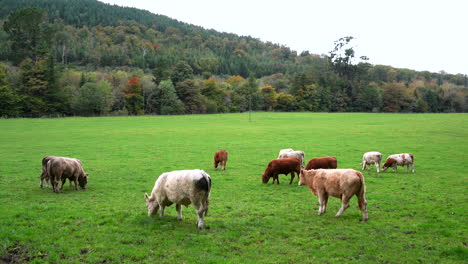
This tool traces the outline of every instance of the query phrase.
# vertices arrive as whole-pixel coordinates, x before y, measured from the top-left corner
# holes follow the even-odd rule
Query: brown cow
[[[337,161],[336,157],[321,157],[317,158],[314,158],[309,161],[306,167],[306,170],[317,169],[336,169],[337,167]]]
[[[49,184],[50,178],[47,172],[47,163],[52,159],[57,158],[57,156],[47,156],[42,159],[42,172],[40,178],[40,188],[43,188],[43,182],[45,179],[46,183],[46,187],[49,188]],[[81,164],[81,161],[77,159],[76,160]],[[72,183],[70,180],[70,185],[71,187]]]
[[[221,169],[224,170],[225,170],[227,159],[228,161],[228,152],[225,150],[220,150],[216,152],[214,156],[214,168],[217,168],[219,163],[221,165]]]
[[[281,159],[275,159],[270,161],[265,171],[262,175],[262,183],[268,183],[269,179],[273,176],[273,185],[276,179],[278,185],[279,183],[278,175],[283,174],[287,175],[287,174],[291,173],[291,177],[290,184],[291,184],[295,176],[294,171],[299,175],[301,168],[301,163],[299,159],[293,158],[285,158]]]
[[[340,217],[349,206],[349,201],[352,196],[356,195],[358,199],[358,205],[362,212],[363,216],[362,220],[365,221],[368,219],[367,210],[367,202],[365,198],[365,184],[363,175],[358,171],[351,169],[320,169],[318,170],[301,170],[299,177],[299,185],[307,185],[314,195],[318,196],[320,207],[319,205],[318,215],[325,213],[329,195],[330,196],[340,198],[342,202],[342,205],[335,217]]]
[[[72,158],[58,157],[54,157],[47,162],[47,172],[54,192],[58,193],[62,189],[65,182],[67,178],[75,184],[75,189],[78,190],[77,185],[77,181],[83,190],[84,190],[88,181],[88,174],[84,172],[83,168],[79,160]],[[60,189],[58,187],[59,181],[63,181]]]

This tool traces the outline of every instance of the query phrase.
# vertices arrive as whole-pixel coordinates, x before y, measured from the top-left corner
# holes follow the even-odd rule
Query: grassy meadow
[[[253,113],[251,123],[245,114],[34,119],[0,119],[0,262],[61,263],[468,263],[468,258],[468,177],[466,164],[468,160],[468,114],[278,113]],[[351,205],[339,219],[334,217],[340,206],[340,200],[330,197],[326,214],[318,216],[317,198],[304,186],[297,186],[298,178],[289,186],[289,176],[280,175],[280,185],[261,184],[261,175],[269,161],[277,157],[279,149],[289,148],[306,151],[306,160],[321,156],[337,156],[339,168],[359,168],[363,152],[380,151],[385,158],[390,154],[406,152],[414,153],[416,173],[406,173],[405,168],[377,174],[374,167],[364,172],[366,183],[369,221],[362,224],[356,197],[352,198]],[[213,181],[209,214],[204,220],[209,229],[201,230],[196,229],[196,214],[192,206],[182,209],[184,219],[178,222],[175,206],[168,207],[164,218],[147,216],[144,193],[150,193],[158,176],[165,171],[201,168],[211,175]],[[87,189],[76,191],[66,183],[61,194],[54,194],[51,189],[38,188],[42,157],[49,155],[74,157],[82,160],[85,171],[90,174]],[[229,157],[226,171],[215,170],[212,165],[214,151],[228,149]]]

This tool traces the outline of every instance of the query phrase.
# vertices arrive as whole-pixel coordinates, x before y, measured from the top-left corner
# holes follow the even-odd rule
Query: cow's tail
[[[409,155],[411,158],[412,163],[414,163],[414,158],[413,154],[409,154]]]
[[[362,173],[358,171],[356,171],[357,176],[359,177],[360,183],[360,188],[357,194],[359,206],[361,209],[362,211],[366,206],[366,202],[365,195],[366,189],[364,177]]]

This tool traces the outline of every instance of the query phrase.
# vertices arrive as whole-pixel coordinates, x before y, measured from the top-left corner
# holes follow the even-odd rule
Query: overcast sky
[[[334,41],[345,36],[354,36],[353,46],[358,56],[367,55],[371,64],[381,64],[401,68],[407,68],[421,71],[426,70],[434,72],[443,71],[454,74],[468,74],[468,0],[462,0],[330,0],[271,0],[267,1],[241,0],[231,1],[213,0],[101,0],[102,2],[144,9],[157,14],[161,14],[188,23],[219,31],[254,37],[264,41],[269,41],[287,46],[299,53],[305,50],[315,54],[326,54],[333,49]]]

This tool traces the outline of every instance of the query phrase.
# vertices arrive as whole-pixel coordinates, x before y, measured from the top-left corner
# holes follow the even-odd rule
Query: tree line
[[[40,0],[18,2],[42,4],[43,9],[29,8],[15,10],[4,16],[0,33],[0,72],[0,117],[38,117],[42,116],[172,114],[242,112],[250,109],[255,111],[396,112],[467,112],[467,75],[423,72],[369,64],[366,57],[355,58],[355,52],[351,44],[354,37],[345,37],[336,41],[328,55],[314,55],[306,51],[299,54],[281,45],[262,42],[253,38],[209,31],[164,17],[164,27],[150,24],[156,20],[140,18],[155,16],[149,12],[112,6],[89,0],[88,6],[103,5],[109,10],[100,15],[86,12],[95,12],[79,1]],[[109,14],[145,13],[138,18],[124,17],[129,20],[111,19]],[[81,12],[72,12],[61,4],[68,3]],[[70,23],[77,14],[81,23]]]

